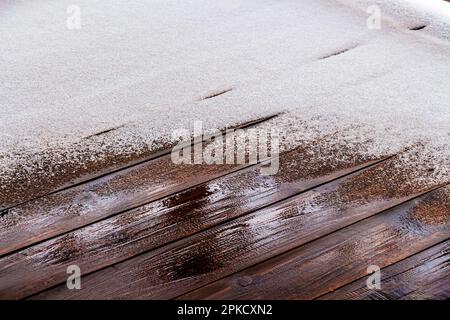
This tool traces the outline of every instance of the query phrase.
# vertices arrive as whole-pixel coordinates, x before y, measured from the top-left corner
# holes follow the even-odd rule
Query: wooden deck
[[[184,166],[173,164],[167,151],[135,165],[18,203],[3,211],[0,219],[0,299],[338,299],[441,299],[450,297],[450,185],[409,184],[414,167],[398,171],[399,154],[376,159],[334,159],[335,150],[324,150],[313,144],[280,154],[280,171],[274,176],[261,176],[260,165]],[[67,266],[78,264],[82,273],[82,290],[69,290],[66,285]],[[382,268],[381,290],[370,290],[366,288],[367,268],[371,264]]]

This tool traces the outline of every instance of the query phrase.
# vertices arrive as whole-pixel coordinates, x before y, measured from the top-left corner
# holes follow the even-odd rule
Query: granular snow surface
[[[68,8],[74,2],[64,0],[20,1],[5,0],[0,3],[0,190],[5,194],[19,182],[27,186],[43,177],[63,175],[63,168],[69,166],[75,173],[89,161],[100,165],[112,156],[132,156],[147,153],[173,141],[172,131],[184,128],[191,129],[195,120],[201,120],[206,129],[223,128],[274,114],[282,114],[264,125],[278,127],[284,134],[282,149],[289,149],[321,135],[332,134],[333,143],[362,146],[356,150],[370,156],[393,154],[420,144],[420,152],[405,156],[405,166],[433,169],[435,182],[446,182],[450,177],[450,104],[448,82],[450,78],[450,4],[440,0],[392,0],[380,1],[358,0],[236,0],[218,1],[196,0],[151,0],[143,1],[79,0],[81,29],[67,29]],[[381,14],[380,29],[371,29],[366,25],[370,14],[365,9],[376,4]],[[209,99],[203,98],[227,91]]]

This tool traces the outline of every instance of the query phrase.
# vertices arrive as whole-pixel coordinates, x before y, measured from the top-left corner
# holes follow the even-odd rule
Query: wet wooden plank
[[[149,146],[146,144],[142,146],[142,151],[135,154],[116,154],[112,153],[108,155],[100,162],[94,161],[91,156],[92,150],[86,150],[80,157],[79,162],[70,162],[63,166],[54,167],[50,159],[43,164],[46,170],[55,174],[43,176],[38,172],[30,172],[24,167],[22,171],[17,173],[17,179],[4,185],[0,194],[0,216],[6,214],[11,208],[53,193],[77,186],[81,184],[85,184],[95,179],[99,179],[106,175],[112,175],[115,173],[169,154],[175,144],[162,143],[155,143],[154,149],[150,150]],[[228,129],[243,129],[258,125],[279,115],[277,113],[263,118],[257,119],[226,128],[221,132],[225,132]],[[209,137],[206,135],[205,140]]]
[[[0,259],[0,298],[21,298],[43,290],[51,286],[65,281],[67,265],[78,264],[85,274],[113,264],[141,253],[258,209],[354,171],[374,164],[381,160],[366,161],[367,159],[336,160],[334,156],[335,150],[329,150],[327,155],[320,147],[314,145],[283,153],[280,157],[280,170],[276,175],[270,176],[261,175],[260,171],[263,164],[216,179],[127,212],[109,218],[9,255]],[[329,160],[312,165],[320,152],[323,160],[328,156]],[[22,278],[25,273],[27,278]]]
[[[82,299],[97,298],[172,298],[282,253],[406,201],[429,189],[423,185],[412,185],[401,179],[409,177],[409,172],[402,172],[394,158],[370,168],[324,185],[286,200],[186,238],[83,277],[83,289],[71,292],[63,285],[56,287],[41,294],[36,298],[78,298]]]
[[[376,265],[382,268],[388,266],[419,252],[450,237],[450,187],[434,191],[386,212],[377,215],[286,253],[204,287],[181,297],[188,299],[314,299],[367,275],[367,266]]]
[[[347,299],[357,300],[414,299],[426,300],[425,299],[450,299],[450,240],[447,240],[426,250],[385,268],[381,270],[381,289],[368,289],[366,282],[367,276],[326,295],[320,298],[324,300]]]
[[[183,165],[173,163],[169,154],[113,173],[75,187],[69,188],[25,203],[9,209],[0,214],[0,257],[38,242],[51,238],[127,210],[137,207],[166,196],[253,165],[248,163],[240,164],[209,165],[205,164]],[[272,117],[241,125],[244,133],[252,126]],[[203,148],[210,143],[209,135],[204,135]],[[229,137],[235,134],[228,133]],[[191,148],[192,154],[195,148]]]
[[[126,210],[134,208],[160,198],[180,191],[204,182],[233,172],[249,165],[178,165],[173,163],[170,157],[166,156],[94,181],[20,205],[11,209],[0,217],[0,256],[44,240],[78,228]]]

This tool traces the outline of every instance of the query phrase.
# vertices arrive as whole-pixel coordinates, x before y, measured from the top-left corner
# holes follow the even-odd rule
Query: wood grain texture
[[[92,158],[92,150],[87,150],[75,161],[68,162],[63,166],[52,163],[51,159],[42,163],[43,170],[54,173],[51,175],[42,175],[42,172],[35,172],[31,171],[25,166],[17,172],[17,179],[11,181],[4,185],[0,194],[0,216],[7,213],[11,208],[53,193],[67,189],[81,184],[88,183],[92,180],[99,179],[105,175],[111,175],[115,173],[152,160],[162,156],[170,154],[175,143],[171,143],[160,141],[156,141],[152,147],[146,143],[140,146],[142,148],[138,153],[124,154],[118,154],[112,152],[99,162],[98,159]],[[222,130],[243,129],[258,125],[277,116],[277,113],[269,116],[239,124]],[[208,136],[203,137],[207,140]]]
[[[181,297],[188,299],[314,299],[367,275],[367,266],[376,265],[382,268],[388,266],[419,252],[450,237],[450,186],[429,193],[393,209],[360,222],[315,241],[211,284]]]
[[[232,172],[247,165],[220,165],[216,166],[202,165],[175,165],[169,157],[163,157],[80,186],[56,193],[10,209],[8,213],[0,216],[0,256],[18,249],[105,218],[119,212],[136,207],[165,196]]]
[[[324,300],[339,300],[343,299],[350,300],[377,300],[410,299],[418,300],[431,299],[450,299],[450,240],[445,241],[408,258],[385,268],[381,270],[381,289],[368,289],[366,284],[367,276],[321,297]]]
[[[188,165],[173,164],[170,154],[172,148],[160,152],[144,162],[135,165],[131,165],[91,181],[23,203],[0,213],[0,256],[19,249],[80,227],[126,210],[137,207],[149,202],[249,166],[249,164],[238,164],[208,165],[204,164]],[[245,123],[229,129],[241,129],[243,133],[248,129],[274,117],[274,116],[264,118]],[[205,134],[202,141],[192,144],[202,144],[205,148],[211,141],[211,135]],[[227,131],[228,137],[233,137],[234,133]],[[190,141],[182,145],[192,145]],[[87,179],[93,178],[92,174]],[[42,190],[47,190],[45,185]],[[111,170],[119,168],[108,168]]]
[[[66,270],[69,265],[76,264],[86,273],[92,272],[181,238],[281,200],[318,185],[345,175],[351,172],[377,163],[379,159],[365,162],[367,160],[335,161],[331,149],[329,154],[330,162],[317,163],[309,169],[297,170],[312,162],[319,149],[296,149],[282,154],[280,158],[280,170],[275,176],[264,176],[259,172],[264,163],[194,187],[132,210],[114,216],[6,256],[0,259],[0,298],[22,298],[65,281],[67,277]]]
[[[408,171],[401,173],[396,165],[397,157],[375,166],[319,187],[268,207],[251,213],[168,245],[87,275],[83,276],[83,289],[71,292],[63,285],[48,290],[35,297],[40,299],[51,298],[64,299],[121,298],[173,298],[294,248],[397,205],[429,190],[423,185],[411,185],[402,180],[409,176]],[[325,245],[319,250],[325,250],[329,247]],[[322,264],[329,263],[323,260]]]

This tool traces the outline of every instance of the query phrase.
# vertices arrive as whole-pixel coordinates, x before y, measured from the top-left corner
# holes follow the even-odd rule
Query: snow
[[[110,154],[140,154],[170,141],[173,130],[192,127],[195,120],[202,120],[205,128],[220,128],[278,113],[285,112],[268,124],[280,128],[285,134],[283,149],[288,149],[320,135],[335,133],[333,140],[356,146],[363,144],[366,156],[397,153],[409,146],[422,145],[420,159],[404,157],[410,165],[437,167],[435,178],[440,181],[448,180],[450,155],[449,140],[450,102],[448,90],[450,75],[450,4],[439,0],[391,0],[385,1],[353,0],[235,0],[219,1],[197,0],[153,0],[143,1],[79,0],[75,2],[81,9],[81,30],[70,30],[66,27],[67,7],[75,3],[67,0],[17,1],[5,0],[0,3],[0,185],[5,186],[24,170],[30,174],[51,175],[59,172],[47,172],[43,163],[49,160],[57,164],[77,163],[88,156],[99,163]],[[379,4],[383,18],[380,31],[367,28],[367,6]],[[206,100],[200,99],[211,93],[231,89],[228,93]],[[427,25],[423,30],[408,30],[423,24]],[[98,137],[94,134],[111,129],[115,129]],[[329,56],[348,49],[345,53]]]
[[[450,3],[438,0],[352,0],[337,0],[348,5],[364,10],[370,6],[376,5],[380,8],[383,18],[393,26],[401,28],[412,28],[420,26],[426,26],[422,34],[427,34],[443,40],[450,40],[450,31],[448,27],[450,16]]]

